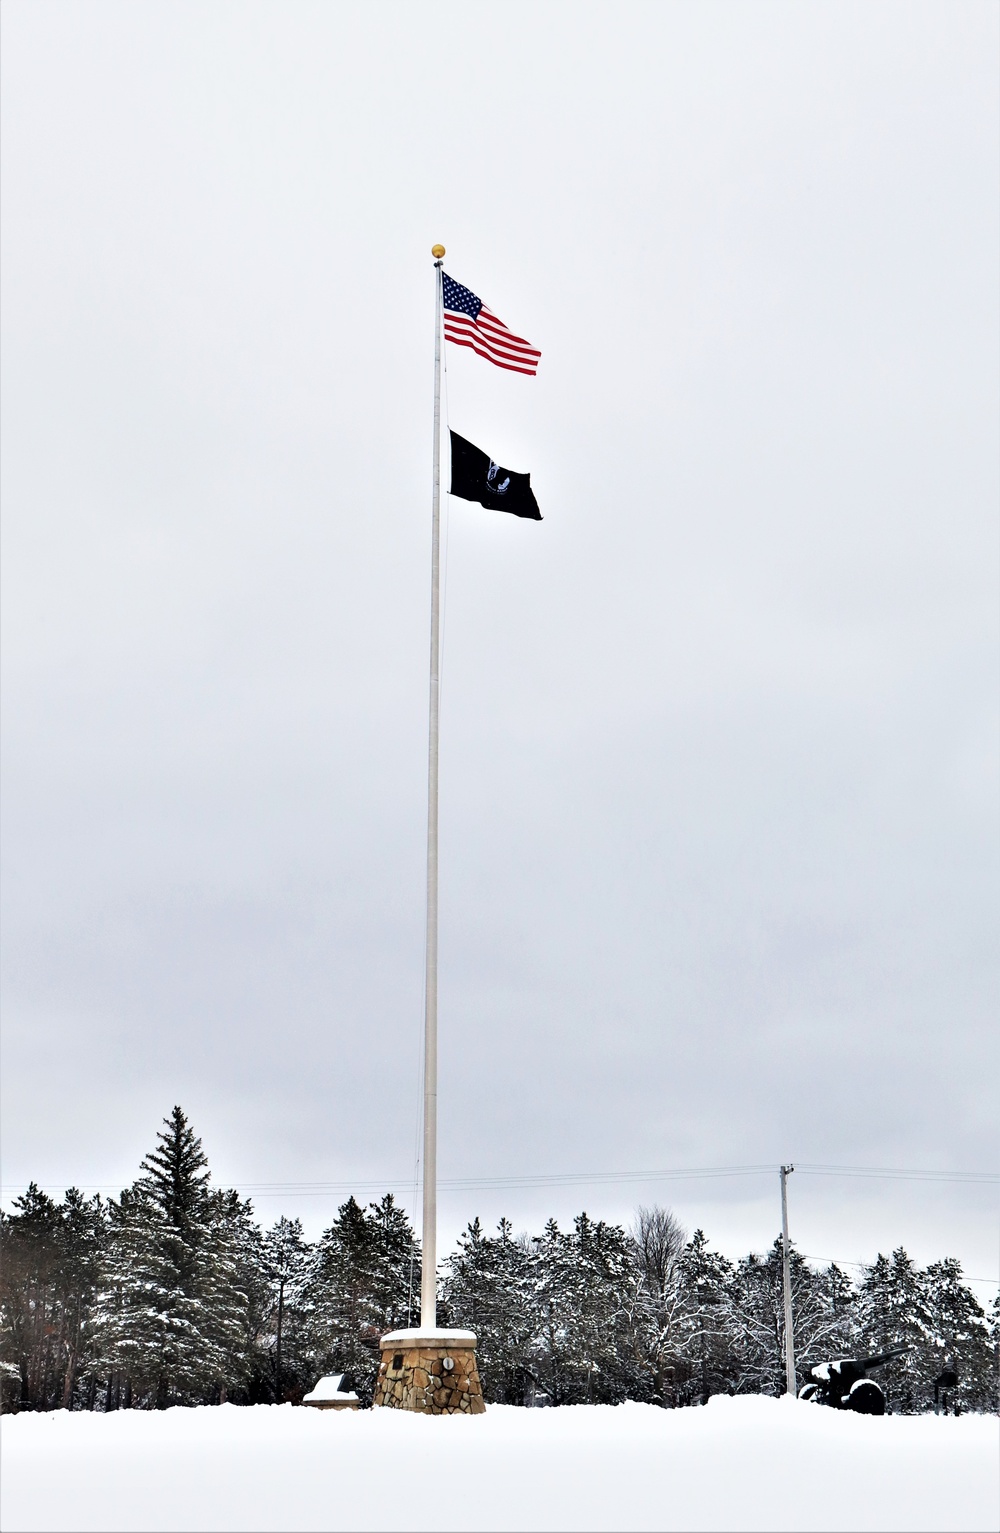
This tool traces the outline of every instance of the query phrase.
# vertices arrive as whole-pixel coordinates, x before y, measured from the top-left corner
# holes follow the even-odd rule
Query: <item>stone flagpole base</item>
[[[412,1328],[387,1333],[381,1340],[381,1362],[373,1402],[375,1407],[386,1407],[431,1414],[478,1414],[486,1411],[476,1361],[476,1335],[468,1331]]]

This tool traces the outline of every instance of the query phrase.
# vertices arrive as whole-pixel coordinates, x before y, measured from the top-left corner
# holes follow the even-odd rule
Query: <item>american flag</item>
[[[522,338],[516,337],[484,304],[476,295],[443,273],[444,334],[446,339],[469,348],[499,367],[531,376],[536,375],[541,353]]]

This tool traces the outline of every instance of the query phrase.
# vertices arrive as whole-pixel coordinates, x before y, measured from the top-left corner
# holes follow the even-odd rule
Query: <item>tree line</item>
[[[266,1231],[255,1221],[250,1202],[213,1186],[201,1144],[179,1106],[166,1121],[134,1184],[109,1201],[70,1189],[58,1203],[33,1184],[0,1219],[0,1370],[4,1410],[163,1408],[172,1405],[297,1402],[325,1372],[348,1373],[364,1404],[371,1401],[383,1332],[418,1322],[420,1247],[406,1215],[390,1194],[364,1207],[350,1197],[318,1241],[306,1241],[300,1221],[280,1218]],[[631,1230],[580,1214],[565,1231],[552,1220],[535,1236],[515,1232],[506,1219],[490,1234],[474,1219],[441,1267],[439,1323],[475,1330],[486,1401],[525,1405],[647,1401],[667,1408],[703,1404],[714,1394],[783,1393],[782,1243],[734,1262],[712,1249],[701,1229],[689,1238],[669,1209],[638,1209]],[[836,1264],[816,1268],[790,1246],[796,1352],[800,1371],[829,1357],[869,1355],[905,1345],[908,1353],[880,1373],[891,1411],[913,1413],[933,1408],[933,1380],[947,1367],[959,1374],[954,1399],[961,1409],[997,1411],[1000,1307],[986,1315],[951,1257],[919,1269],[902,1248],[874,1260],[855,1281]]]

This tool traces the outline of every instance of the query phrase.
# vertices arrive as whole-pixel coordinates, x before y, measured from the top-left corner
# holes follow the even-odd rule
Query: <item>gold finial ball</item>
[[[439,259],[443,258],[446,252],[444,246],[440,244],[434,244],[432,248],[431,252],[435,259]]]

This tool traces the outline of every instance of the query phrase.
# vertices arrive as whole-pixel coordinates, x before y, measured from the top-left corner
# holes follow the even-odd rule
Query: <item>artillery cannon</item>
[[[808,1380],[799,1391],[798,1398],[837,1409],[850,1410],[863,1414],[884,1415],[886,1406],[884,1391],[877,1382],[866,1377],[867,1370],[881,1366],[905,1354],[909,1349],[902,1346],[883,1353],[859,1359],[838,1359],[816,1365],[808,1370]]]

